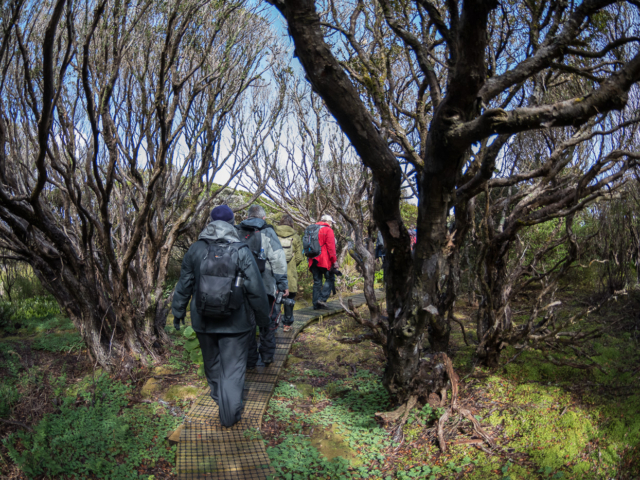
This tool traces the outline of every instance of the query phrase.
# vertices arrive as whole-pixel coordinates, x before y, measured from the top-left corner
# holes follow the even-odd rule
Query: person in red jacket
[[[333,218],[329,215],[323,215],[317,224],[325,226],[318,231],[318,237],[321,249],[321,254],[316,257],[309,260],[309,268],[313,276],[313,309],[329,308],[325,302],[326,302],[334,289],[334,283],[335,279],[334,270],[337,269],[337,259],[334,233],[331,227],[334,222]]]

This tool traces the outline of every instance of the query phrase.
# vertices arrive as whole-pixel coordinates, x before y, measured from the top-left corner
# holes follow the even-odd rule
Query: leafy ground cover
[[[167,350],[162,366],[138,368],[125,378],[111,378],[92,366],[76,330],[69,320],[61,315],[56,304],[47,298],[36,298],[14,303],[0,328],[0,478],[9,479],[158,479],[175,478],[176,447],[169,444],[166,436],[179,425],[202,385],[202,379],[196,373],[197,367],[190,360],[182,332],[170,332],[175,344]]]
[[[634,294],[612,305],[590,321],[605,326],[604,335],[591,343],[585,351],[601,367],[584,370],[550,364],[542,351],[505,352],[502,367],[492,371],[472,365],[473,345],[466,347],[459,329],[453,335],[451,356],[464,385],[460,400],[498,442],[496,449],[477,443],[469,421],[458,419],[448,423],[445,432],[450,451],[442,455],[435,442],[435,422],[442,412],[427,406],[414,409],[409,418],[401,442],[393,442],[391,434],[376,423],[373,414],[396,407],[379,381],[384,360],[380,347],[368,341],[355,345],[339,344],[338,338],[356,336],[363,331],[346,316],[336,316],[309,327],[298,337],[268,409],[262,430],[277,477],[288,480],[317,479],[490,479],[505,480],[528,479],[640,479],[640,400],[638,393],[640,370],[637,332],[639,328],[640,295]],[[469,330],[473,330],[472,309],[461,304],[458,317]]]
[[[263,438],[276,473],[273,480],[344,479],[404,480],[409,479],[631,479],[640,478],[640,412],[639,387],[640,295],[633,294],[613,304],[591,321],[606,326],[605,332],[584,351],[602,367],[584,370],[554,365],[545,360],[545,351],[505,352],[502,367],[493,371],[472,366],[473,345],[466,346],[456,326],[450,352],[464,385],[460,399],[497,441],[496,450],[475,442],[469,421],[457,419],[449,422],[445,431],[450,450],[444,456],[434,442],[434,425],[443,411],[426,406],[413,409],[399,443],[375,420],[374,413],[391,410],[396,406],[380,382],[385,360],[380,347],[367,341],[354,345],[337,342],[364,331],[345,315],[330,317],[299,334],[273,396],[260,431],[246,431],[246,435]],[[175,478],[175,447],[168,444],[167,435],[177,426],[204,385],[184,330],[170,333],[174,341],[160,366],[139,368],[126,378],[111,378],[94,369],[68,320],[61,316],[54,303],[43,299],[12,306],[14,314],[0,329],[0,474],[6,478],[47,478],[78,479],[127,478],[156,479]],[[473,344],[473,309],[461,304],[458,313]]]

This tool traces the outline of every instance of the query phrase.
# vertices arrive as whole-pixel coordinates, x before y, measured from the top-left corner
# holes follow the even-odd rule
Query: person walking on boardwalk
[[[274,227],[282,247],[285,253],[285,258],[287,262],[287,276],[289,292],[288,297],[283,300],[284,309],[283,330],[290,331],[293,320],[293,314],[296,294],[298,289],[297,276],[297,266],[303,261],[304,257],[302,253],[302,243],[300,238],[294,228],[293,218],[289,215],[284,215],[277,226]]]
[[[268,328],[258,325],[260,333],[260,345],[258,349],[254,334],[251,341],[248,362],[248,368],[254,368],[258,361],[258,353],[266,365],[273,362],[276,347],[275,332],[276,327],[275,322],[278,314],[274,306],[278,292],[282,292],[283,298],[289,295],[287,275],[287,265],[285,253],[272,226],[266,223],[266,214],[262,206],[254,204],[248,209],[248,218],[236,226],[241,241],[247,244],[257,260],[269,301],[268,313],[270,317],[270,322]]]
[[[334,289],[335,275],[334,271],[337,271],[337,260],[334,233],[332,227],[334,220],[330,215],[323,215],[318,223],[306,227],[303,236],[303,252],[309,259],[309,268],[313,276],[313,309],[329,308],[325,302],[327,301]]]
[[[255,338],[254,321],[263,328],[269,325],[267,293],[257,264],[250,250],[241,242],[234,227],[234,213],[228,206],[222,205],[213,209],[210,216],[211,221],[200,234],[198,240],[190,247],[183,260],[179,280],[173,296],[172,311],[178,325],[186,314],[186,308],[191,298],[191,321],[201,347],[204,363],[204,368],[212,399],[218,404],[221,425],[229,427],[240,421],[244,407],[243,396],[247,360],[251,338]]]

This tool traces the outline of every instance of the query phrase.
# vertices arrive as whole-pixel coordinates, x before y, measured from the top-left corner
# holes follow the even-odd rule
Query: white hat
[[[320,220],[322,222],[335,223],[333,219],[330,215],[326,214],[324,216],[323,214]]]

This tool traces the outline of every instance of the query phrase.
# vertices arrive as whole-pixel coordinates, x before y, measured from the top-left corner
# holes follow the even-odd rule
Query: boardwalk
[[[180,435],[177,458],[177,468],[180,479],[219,480],[256,480],[265,479],[274,472],[270,466],[264,442],[256,437],[254,429],[258,429],[281,370],[286,360],[290,348],[296,336],[305,326],[322,316],[332,315],[343,310],[338,301],[328,302],[331,310],[315,310],[308,308],[295,311],[293,330],[286,333],[279,329],[277,333],[277,348],[274,361],[270,366],[259,365],[254,372],[247,373],[246,380],[249,391],[242,420],[231,428],[222,427],[219,422],[218,408],[207,393],[200,396],[186,416]],[[365,303],[364,296],[359,294],[351,297],[356,307]]]

